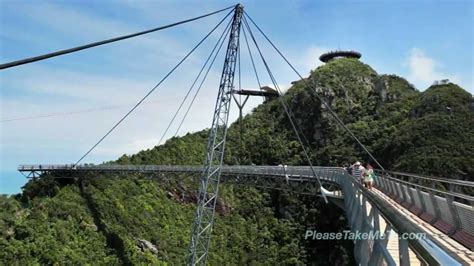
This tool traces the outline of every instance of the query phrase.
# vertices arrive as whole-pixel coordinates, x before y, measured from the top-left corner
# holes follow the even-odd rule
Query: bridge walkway
[[[447,248],[443,250],[453,257],[460,258],[463,265],[474,265],[474,253],[470,250],[436,228],[419,217],[379,190],[373,187],[373,193],[390,204],[399,214],[399,215],[407,217],[410,221],[420,227],[438,243]],[[395,238],[391,238],[388,245],[388,249],[392,256],[399,258],[398,255],[398,242]],[[410,265],[420,265],[418,259],[416,259],[416,255],[410,250]]]
[[[393,230],[391,230],[390,237],[387,243],[387,249],[397,265],[399,265],[400,259],[400,252],[399,243],[398,238],[399,240],[399,234]],[[417,257],[413,250],[409,248],[408,251],[409,255],[409,259],[410,265],[415,266],[421,265],[420,261]],[[385,219],[380,219],[380,231],[383,232],[386,230],[388,225]],[[366,206],[366,213],[370,213],[372,207],[369,201]],[[375,188],[373,188],[373,193],[379,195],[384,194]],[[390,203],[394,208],[395,206],[391,202]]]

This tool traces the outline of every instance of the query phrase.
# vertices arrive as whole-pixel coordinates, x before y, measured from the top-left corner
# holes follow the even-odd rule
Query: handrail
[[[392,180],[396,182],[405,184],[409,186],[412,186],[435,192],[441,194],[449,195],[455,197],[464,199],[470,201],[474,201],[474,197],[468,195],[462,194],[456,192],[448,191],[444,191],[413,183],[399,179],[393,177],[391,176],[385,175],[381,177],[384,178],[386,178]]]
[[[358,182],[350,175],[348,173],[344,173],[347,177],[369,201],[374,204],[377,209],[387,222],[397,228],[398,233],[424,233],[425,231],[419,226],[410,222],[408,218],[401,215],[395,210],[385,201],[374,194],[370,193],[368,189]],[[435,254],[429,251],[426,244],[426,240],[422,239],[407,239],[410,245],[416,254],[420,256],[430,265],[444,265],[440,262],[447,261],[452,261],[452,257],[447,254],[439,253]],[[428,235],[427,234],[429,240],[437,246],[440,246],[437,241]]]
[[[450,184],[459,185],[463,186],[474,187],[474,182],[466,180],[461,180],[445,178],[440,177],[424,176],[416,174],[392,171],[384,171],[379,169],[375,169],[376,174],[377,173],[382,173],[380,174],[386,173],[399,176],[410,177],[432,181],[440,182]]]

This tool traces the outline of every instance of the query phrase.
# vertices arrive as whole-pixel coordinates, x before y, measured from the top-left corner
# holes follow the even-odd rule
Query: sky
[[[19,164],[57,164],[74,163],[136,103],[206,34],[225,16],[224,12],[214,16],[147,35],[47,60],[0,71],[0,194],[19,193],[27,179],[15,170]],[[436,80],[448,78],[470,92],[474,93],[474,1],[257,1],[242,1],[244,9],[304,76],[321,64],[318,59],[320,53],[337,49],[357,50],[362,54],[361,60],[371,66],[380,74],[395,74],[404,77],[422,92]],[[4,63],[169,24],[236,4],[231,1],[98,1],[86,0],[58,1],[2,0],[0,4],[0,62]],[[157,145],[166,127],[192,83],[223,29],[221,26],[133,113],[82,162],[99,163],[116,159],[123,154],[131,154]],[[179,135],[210,127],[224,55],[221,51],[203,86]],[[281,88],[286,89],[297,77],[258,34],[257,39]],[[257,89],[247,52],[241,51],[241,86],[245,89]],[[247,114],[262,101],[253,97],[243,110]],[[271,84],[259,61],[257,66],[263,84]],[[239,117],[235,104],[231,109],[230,122]],[[164,139],[172,137],[177,127],[175,123]]]

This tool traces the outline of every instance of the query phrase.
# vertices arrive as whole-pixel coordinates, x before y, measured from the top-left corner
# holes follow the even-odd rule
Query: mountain
[[[281,99],[270,100],[258,106],[240,122],[233,123],[229,129],[225,160],[226,164],[306,165],[306,160],[280,102],[287,102],[310,150],[310,155],[314,165],[341,165],[358,160],[366,162],[369,158],[329,113],[328,109],[314,95],[313,89],[321,96],[383,165],[388,169],[470,180],[474,174],[474,97],[453,83],[432,86],[423,92],[417,90],[403,78],[393,75],[379,75],[369,66],[356,59],[336,59],[313,70],[307,79],[295,82]],[[30,180],[20,195],[0,197],[0,258],[4,264],[65,264],[71,261],[76,264],[183,264],[195,208],[197,183],[184,176],[170,176],[157,181],[141,176],[104,176],[73,181],[57,180],[45,176],[37,180]],[[326,204],[317,197],[222,184],[209,260],[209,264],[315,264],[354,264],[352,243],[348,241],[304,241],[304,231],[309,228],[324,232],[333,232],[348,229],[347,221],[342,210],[331,204]],[[131,155],[124,155],[113,163],[128,164],[202,164],[208,130],[201,131],[170,139],[163,145]]]
[[[385,159],[392,168],[417,173],[421,173],[458,179],[474,181],[474,103],[472,95],[468,93],[458,86],[452,83],[443,85],[434,85],[419,95],[418,99],[410,110],[409,118],[399,124],[393,135],[393,140],[386,148],[387,153],[393,155]]]

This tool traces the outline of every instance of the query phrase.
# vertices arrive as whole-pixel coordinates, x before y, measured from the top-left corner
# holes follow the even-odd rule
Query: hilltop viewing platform
[[[322,62],[326,63],[334,59],[343,58],[353,58],[360,59],[361,57],[361,53],[354,51],[350,50],[346,51],[340,50],[335,50],[337,51],[332,51],[322,54],[319,58]]]

